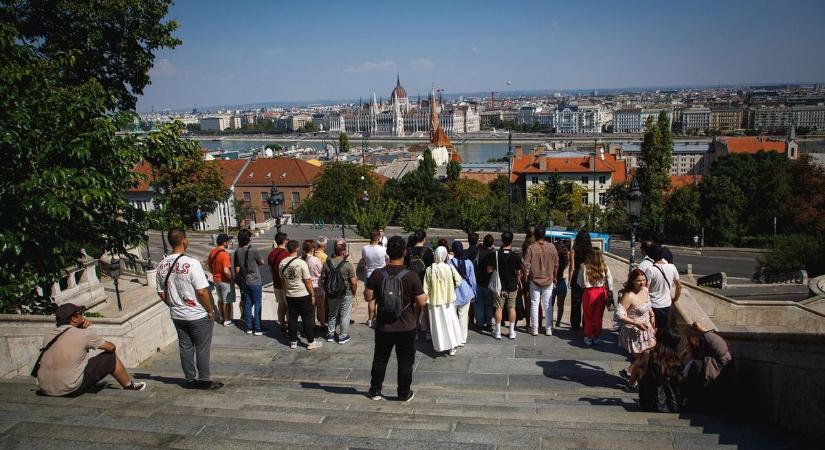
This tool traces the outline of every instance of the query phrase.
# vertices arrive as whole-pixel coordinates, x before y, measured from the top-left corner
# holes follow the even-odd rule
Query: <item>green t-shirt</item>
[[[348,259],[340,268],[341,275],[343,276],[346,286],[347,295],[351,295],[353,294],[350,282],[351,279],[356,277],[356,272],[354,267],[350,261]],[[334,270],[344,260],[340,257],[328,258],[327,262],[323,264],[322,272],[321,276],[322,280],[319,285],[323,288],[324,284],[323,284],[329,271],[329,265],[332,264]]]

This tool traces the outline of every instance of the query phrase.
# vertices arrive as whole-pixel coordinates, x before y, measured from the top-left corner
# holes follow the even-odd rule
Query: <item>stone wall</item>
[[[175,341],[177,337],[169,313],[169,308],[154,296],[116,317],[91,318],[95,332],[116,345],[118,355],[127,367],[134,367],[163,347]],[[27,376],[36,360],[45,335],[49,330],[54,328],[55,316],[36,316],[0,315],[0,378],[19,376]]]

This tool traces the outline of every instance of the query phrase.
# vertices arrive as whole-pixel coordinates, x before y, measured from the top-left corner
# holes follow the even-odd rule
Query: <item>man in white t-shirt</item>
[[[283,284],[287,306],[289,321],[289,332],[290,348],[297,348],[298,336],[298,317],[301,317],[304,335],[308,342],[307,349],[312,350],[321,347],[321,341],[316,341],[314,337],[314,327],[315,323],[314,308],[316,301],[310,270],[306,262],[298,256],[298,250],[300,246],[300,242],[296,240],[291,240],[285,245],[289,255],[280,262],[279,271]]]
[[[640,248],[641,252],[644,257],[637,267],[640,271],[644,272],[648,269],[653,265],[654,261],[648,254],[650,248],[654,243],[651,241],[641,241]]]
[[[648,288],[654,315],[654,326],[658,335],[669,330],[670,326],[670,313],[672,302],[678,301],[681,293],[681,285],[677,268],[663,259],[663,247],[659,244],[652,244],[648,250],[648,255],[654,262],[645,272],[648,283]]]
[[[167,234],[167,239],[173,248],[173,253],[161,261],[157,267],[156,280],[158,295],[170,308],[170,314],[178,334],[181,363],[185,378],[185,388],[212,390],[221,388],[224,384],[210,380],[210,351],[214,321],[214,314],[208,280],[199,261],[184,254],[189,245],[184,230],[172,227]]]
[[[378,269],[385,267],[387,258],[386,247],[381,245],[381,231],[377,230],[371,233],[371,237],[370,244],[362,247],[362,259],[364,260],[365,274],[365,280],[368,280],[373,272]],[[375,320],[375,304],[368,304],[368,324],[370,327],[374,326]]]

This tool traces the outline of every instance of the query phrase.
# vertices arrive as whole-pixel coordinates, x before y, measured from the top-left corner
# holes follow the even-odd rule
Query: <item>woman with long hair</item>
[[[592,244],[589,233],[586,229],[581,229],[576,235],[570,255],[570,261],[568,273],[568,283],[571,293],[570,330],[579,330],[581,326],[582,314],[582,288],[578,285],[577,281],[579,277],[579,270],[582,265],[588,258],[592,250]]]
[[[451,356],[456,354],[457,349],[462,341],[462,332],[455,306],[456,295],[455,290],[462,280],[460,275],[454,267],[446,262],[448,251],[444,246],[438,246],[435,251],[435,263],[426,269],[423,286],[424,291],[428,296],[428,310],[430,322],[430,331],[434,350],[438,352],[448,351]]]
[[[660,334],[655,347],[642,353],[637,365],[640,377],[638,385],[640,407],[646,411],[669,412],[679,412],[681,405],[680,385],[682,377],[682,365],[678,350],[679,343],[681,339],[679,335],[669,330]]]
[[[306,262],[309,269],[312,284],[316,301],[315,306],[317,320],[324,329],[327,325],[326,321],[325,302],[325,293],[322,286],[319,285],[319,280],[323,269],[323,265],[318,257],[314,256],[315,244],[315,240],[310,239],[303,241],[302,248],[302,254],[301,258]]]
[[[559,258],[559,263],[556,278],[557,282],[554,288],[552,297],[553,301],[556,305],[557,312],[556,325],[557,329],[560,325],[564,310],[568,287],[564,274],[570,262],[570,250],[566,242],[559,240],[555,244]]]
[[[579,269],[577,284],[582,288],[582,309],[584,313],[584,343],[589,346],[601,343],[599,336],[601,335],[604,310],[608,295],[608,291],[612,290],[612,275],[605,262],[602,251],[594,248],[590,253],[585,263],[582,263]]]
[[[634,363],[622,371],[622,375],[629,379],[629,384],[634,385],[639,377],[636,369],[636,365],[642,353],[656,346],[655,330],[652,324],[653,320],[653,313],[648,291],[646,277],[643,271],[635,268],[629,275],[623,287],[623,293],[616,310],[616,316],[622,324],[619,334],[619,346],[625,349],[633,355]]]

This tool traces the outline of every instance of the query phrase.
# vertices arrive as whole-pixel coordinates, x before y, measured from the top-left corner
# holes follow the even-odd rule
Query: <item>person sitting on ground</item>
[[[693,411],[715,411],[725,406],[726,387],[729,383],[728,379],[732,373],[732,355],[725,340],[712,329],[707,329],[695,321],[690,330],[686,333],[687,343],[684,351],[683,360],[684,365],[682,373],[684,381],[682,386],[686,407]]]
[[[88,391],[108,375],[112,375],[125,390],[143,391],[147,383],[132,381],[123,364],[116,354],[116,348],[113,343],[105,340],[89,329],[92,324],[84,315],[85,309],[70,302],[58,307],[55,313],[57,327],[45,336],[39,360],[39,367],[34,374],[37,378],[39,388],[38,394],[50,396],[78,396]],[[89,357],[89,350],[103,350],[103,352],[93,357]]]
[[[636,365],[642,353],[656,346],[655,331],[652,324],[653,318],[652,306],[650,302],[645,273],[638,269],[634,269],[630,274],[624,286],[623,293],[616,311],[616,315],[622,324],[619,335],[619,346],[625,349],[633,355],[634,360],[630,367],[622,370],[622,375],[628,379],[631,386],[636,384],[638,377],[638,372]]]
[[[637,364],[640,376],[638,386],[640,407],[646,411],[678,413],[681,406],[680,386],[682,375],[682,364],[677,350],[680,340],[679,335],[672,331],[667,331],[657,336],[657,344],[653,349],[643,352]]]

